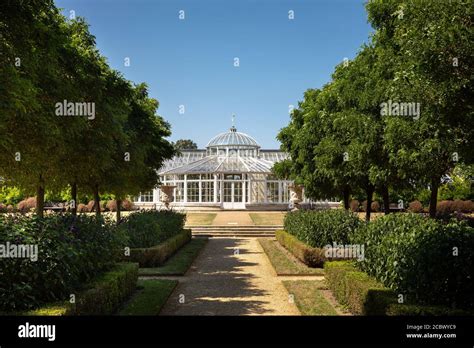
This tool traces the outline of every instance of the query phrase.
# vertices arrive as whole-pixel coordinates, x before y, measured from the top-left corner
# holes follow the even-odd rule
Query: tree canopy
[[[3,181],[24,191],[37,195],[37,213],[42,216],[45,190],[61,191],[66,187],[70,187],[72,200],[75,205],[78,188],[84,192],[95,194],[96,212],[100,214],[99,202],[101,190],[115,194],[118,200],[126,196],[152,189],[158,182],[157,170],[165,160],[172,157],[175,152],[173,145],[166,139],[170,134],[170,125],[161,117],[156,114],[158,102],[148,96],[146,84],[135,85],[128,81],[117,71],[112,69],[96,47],[95,39],[84,19],[80,18],[70,20],[61,15],[52,0],[33,0],[28,2],[5,1],[0,4],[0,176]]]
[[[435,217],[438,192],[442,177],[452,173],[457,164],[471,165],[473,160],[473,77],[472,72],[474,59],[472,21],[473,9],[472,2],[467,0],[452,1],[370,0],[366,6],[369,20],[375,30],[367,45],[363,45],[355,58],[340,64],[335,68],[331,81],[320,89],[309,89],[291,116],[290,123],[280,131],[278,137],[284,150],[290,154],[291,160],[277,165],[274,170],[277,175],[290,178],[304,185],[306,194],[313,198],[324,198],[335,193],[343,199],[348,209],[349,192],[365,192],[367,199],[367,218],[370,219],[370,204],[374,192],[379,192],[384,201],[385,213],[389,213],[390,193],[402,188],[418,189],[427,186],[431,189],[430,215]]]

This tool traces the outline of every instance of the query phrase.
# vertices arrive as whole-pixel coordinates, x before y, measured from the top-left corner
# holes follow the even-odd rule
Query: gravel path
[[[180,278],[180,282],[159,315],[300,315],[298,309],[289,299],[288,293],[275,273],[256,238],[211,238],[195,261],[191,269],[185,276]]]

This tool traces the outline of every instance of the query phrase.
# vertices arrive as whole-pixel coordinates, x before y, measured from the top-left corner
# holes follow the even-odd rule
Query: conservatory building
[[[286,159],[287,154],[278,150],[267,150],[261,149],[258,143],[249,135],[239,132],[233,125],[228,132],[222,133],[211,139],[205,149],[193,150],[184,150],[181,154],[166,162],[159,172],[160,178],[160,185],[152,191],[139,195],[135,200],[135,204],[140,207],[150,207],[161,208],[163,198],[160,187],[165,192],[165,186],[171,186],[173,197],[170,204],[171,208],[196,209],[287,209],[290,201],[290,189],[291,181],[279,180],[272,175],[271,169],[276,162]]]

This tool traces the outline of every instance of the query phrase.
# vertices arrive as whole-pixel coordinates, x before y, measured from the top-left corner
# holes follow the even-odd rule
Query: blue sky
[[[367,21],[363,0],[241,0],[237,1],[209,0],[55,0],[56,5],[67,15],[74,9],[76,15],[85,17],[97,41],[97,46],[113,68],[122,72],[128,80],[148,83],[151,97],[158,99],[160,103],[159,113],[173,126],[171,139],[192,138],[201,149],[215,135],[231,127],[231,115],[235,112],[237,129],[254,137],[263,148],[279,148],[276,133],[289,122],[289,105],[297,105],[306,89],[320,87],[329,81],[334,67],[346,57],[353,58],[362,44],[367,41],[372,30]],[[234,67],[234,57],[239,57],[241,67]],[[294,20],[287,19],[289,10],[294,10]],[[125,57],[130,57],[130,67],[123,66]],[[178,19],[180,9],[185,12],[185,20]],[[184,114],[179,113],[179,105],[184,105]]]

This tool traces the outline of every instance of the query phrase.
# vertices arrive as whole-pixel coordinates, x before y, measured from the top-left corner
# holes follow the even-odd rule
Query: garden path
[[[256,238],[211,238],[195,261],[192,267],[185,276],[180,278],[180,282],[159,315],[296,315],[300,314],[295,304],[291,302],[288,293],[274,271]]]

